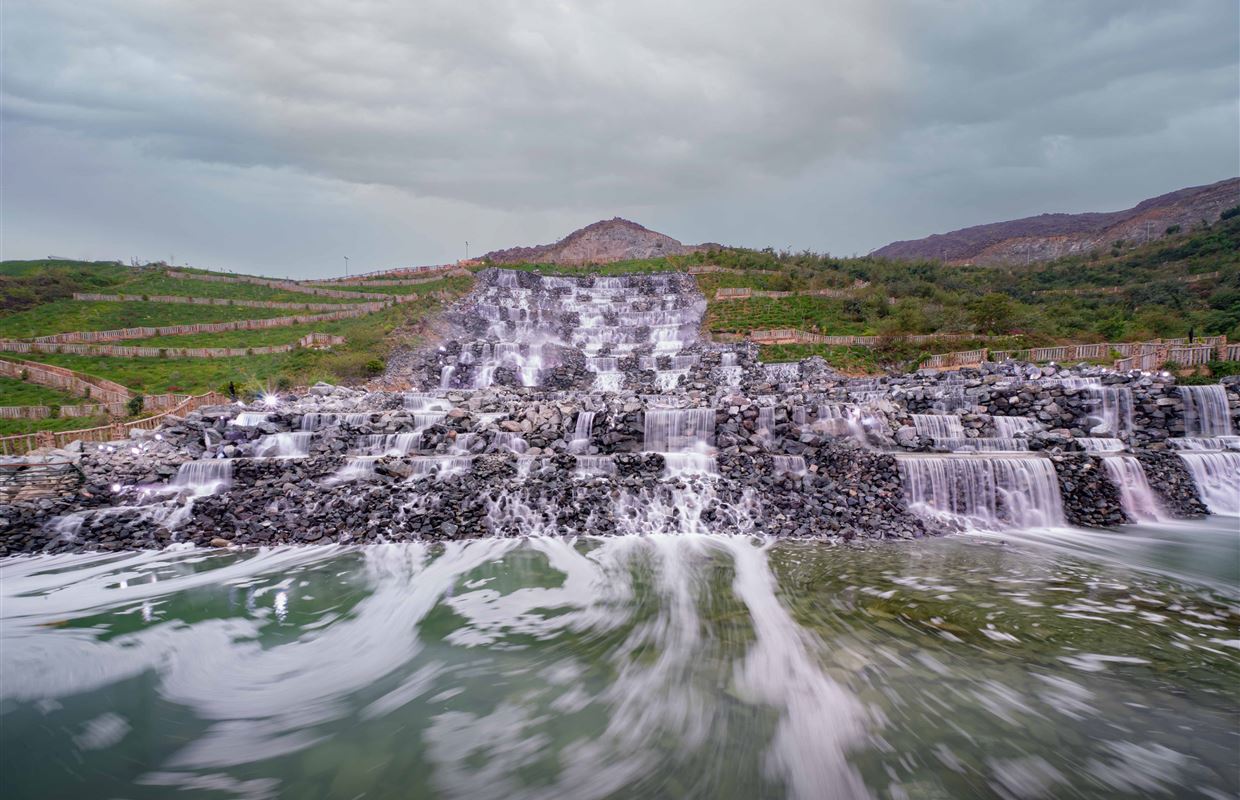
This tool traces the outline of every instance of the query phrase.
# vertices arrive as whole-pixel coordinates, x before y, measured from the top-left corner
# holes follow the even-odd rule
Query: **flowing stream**
[[[1234,526],[1214,518],[1204,523],[1128,526],[1123,533],[1058,532],[1042,537],[965,536],[865,547],[720,536],[497,539],[357,548],[310,547],[234,552],[175,551],[15,558],[1,562],[0,749],[7,798],[617,798],[959,798],[1234,797],[1240,788],[1236,742],[1240,675],[1239,553]]]

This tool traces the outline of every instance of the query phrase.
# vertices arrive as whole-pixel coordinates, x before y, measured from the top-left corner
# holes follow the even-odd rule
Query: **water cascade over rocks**
[[[183,542],[205,545],[435,540],[487,536],[737,532],[779,536],[906,538],[956,530],[1021,531],[1076,526],[1115,527],[1130,522],[1240,511],[1240,437],[1235,437],[1240,381],[1230,377],[1213,386],[1180,387],[1167,375],[1009,362],[954,372],[848,378],[818,359],[763,365],[752,343],[714,344],[699,337],[705,302],[691,275],[673,272],[622,276],[543,276],[529,271],[488,269],[477,274],[477,289],[445,313],[443,337],[435,346],[393,354],[384,385],[409,388],[370,391],[321,385],[250,408],[234,405],[203,408],[125,442],[83,443],[58,455],[75,461],[84,478],[76,493],[0,505],[3,552],[148,548]]]

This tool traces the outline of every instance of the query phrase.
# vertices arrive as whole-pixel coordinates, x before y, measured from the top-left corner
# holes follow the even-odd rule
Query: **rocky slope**
[[[529,247],[517,247],[490,252],[483,258],[495,264],[529,263],[580,264],[602,263],[691,253],[708,247],[704,245],[686,245],[664,234],[652,231],[636,223],[618,217],[610,220],[599,221],[571,233],[554,244]]]
[[[1115,241],[1141,243],[1164,236],[1167,228],[1177,225],[1186,230],[1204,221],[1215,222],[1222,211],[1240,204],[1240,177],[1205,186],[1190,187],[1146,200],[1129,209],[1115,212],[1071,214],[1052,213],[1010,221],[981,225],[915,240],[893,242],[875,251],[872,255],[903,260],[938,259],[961,264],[1022,264],[1110,248]]]

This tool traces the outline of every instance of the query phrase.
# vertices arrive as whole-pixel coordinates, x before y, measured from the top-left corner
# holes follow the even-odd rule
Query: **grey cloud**
[[[327,250],[365,252],[377,260],[433,260],[455,256],[467,237],[480,249],[549,240],[599,216],[626,213],[678,237],[853,252],[933,230],[1052,208],[1120,207],[1148,195],[1237,173],[1240,9],[1215,0],[1054,2],[1050,0],[945,0],[798,2],[516,2],[271,0],[173,4],[156,0],[7,0],[3,38],[7,246],[57,250],[47,240],[58,227],[65,239],[161,248],[179,231],[203,255],[253,266],[256,250],[293,268]],[[137,186],[177,201],[128,219],[106,206],[109,193]],[[50,196],[49,186],[76,184],[79,196]]]

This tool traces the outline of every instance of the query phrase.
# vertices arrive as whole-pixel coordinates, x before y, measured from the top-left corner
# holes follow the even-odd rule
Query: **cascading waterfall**
[[[1107,437],[1081,437],[1074,440],[1078,443],[1087,451],[1092,452],[1119,452],[1125,450],[1125,443],[1119,439]]]
[[[934,438],[935,447],[952,452],[1020,452],[1029,450],[1029,445],[1027,440],[1020,438],[990,438],[986,437],[968,438],[951,438]]]
[[[644,449],[653,452],[675,452],[713,446],[716,411],[712,408],[691,408],[687,409],[647,409],[644,419]]]
[[[1036,420],[1028,417],[1008,416],[994,416],[992,419],[997,437],[1010,439],[1021,435],[1043,430],[1044,426]]]
[[[362,436],[360,448],[365,455],[405,455],[417,449],[420,445],[421,433],[413,433],[381,434]]]
[[[714,408],[693,408],[689,409],[647,409],[644,419],[644,450],[663,453],[669,474],[703,473],[712,474],[717,472],[713,451],[715,418],[716,413]]]
[[[577,455],[576,471],[583,474],[594,475],[615,475],[617,471],[614,461],[611,456],[601,456]]]
[[[1179,450],[1202,450],[1209,451],[1240,450],[1240,436],[1221,436],[1204,438],[1199,437],[1185,438],[1171,438],[1165,441],[1173,448]]]
[[[471,379],[462,374],[442,372],[440,384],[444,389],[457,384],[478,390],[492,385],[498,368],[513,369],[521,386],[537,387],[559,362],[556,348],[577,348],[587,356],[585,368],[594,374],[594,388],[601,391],[620,391],[626,377],[618,367],[618,355],[648,347],[672,359],[673,369],[656,379],[664,391],[674,388],[691,364],[680,352],[696,340],[704,302],[699,300],[685,304],[677,290],[684,287],[683,278],[616,278],[602,284],[598,279],[527,274],[524,278],[507,269],[486,272],[474,311],[489,321],[482,339],[471,347]]]
[[[940,519],[963,529],[975,528],[988,530],[1057,527],[1066,524],[1057,476],[1050,461],[1041,457],[946,456],[942,457],[897,457],[910,510],[928,517]]]
[[[1214,514],[1240,514],[1240,451],[1240,437],[1234,436],[1229,402],[1226,390],[1221,384],[1178,387],[1184,406],[1185,437],[1166,440],[1179,454],[1193,478],[1202,500]]]
[[[518,433],[505,431],[495,432],[493,439],[494,448],[498,451],[508,452],[520,455],[528,451],[529,447],[528,442]]]
[[[772,467],[775,472],[794,475],[804,475],[808,472],[805,460],[802,456],[774,455],[772,458]]]
[[[819,430],[834,436],[849,437],[867,447],[888,445],[890,440],[888,426],[884,417],[869,407],[853,404],[824,403],[817,406],[815,420],[812,425],[815,430]]]
[[[1240,452],[1217,452],[1181,451],[1179,454],[1193,478],[1203,501],[1212,513],[1235,515],[1240,514]]]
[[[241,412],[231,421],[231,425],[239,427],[253,427],[269,420],[271,415],[263,412]]]
[[[757,409],[758,413],[757,422],[757,433],[768,445],[772,443],[774,439],[775,423],[775,411],[774,407],[766,406],[762,406]]]
[[[912,414],[912,418],[917,434],[922,437],[934,439],[964,439],[965,435],[960,417],[946,414]]]
[[[427,456],[415,458],[410,461],[411,471],[409,481],[416,481],[431,478],[436,479],[467,472],[471,468],[473,461],[472,456],[460,455],[452,455],[448,456]]]
[[[229,459],[212,459],[186,462],[180,465],[176,474],[169,487],[179,490],[187,490],[192,497],[214,494],[231,487],[233,464]]]
[[[1067,388],[1083,391],[1090,399],[1095,413],[1090,416],[1090,433],[1094,436],[1126,437],[1133,433],[1133,410],[1132,391],[1126,387],[1103,385],[1098,378],[1070,378],[1056,380]]]
[[[1178,387],[1184,406],[1185,437],[1228,437],[1234,435],[1229,404],[1225,388],[1220,384],[1184,386]]]
[[[1140,462],[1135,456],[1106,456],[1102,461],[1108,475],[1120,491],[1122,509],[1135,522],[1156,522],[1164,520],[1166,516],[1152,490]]]
[[[576,453],[585,453],[589,450],[593,428],[595,412],[582,410],[578,412],[575,424],[574,435],[569,448]]]
[[[309,456],[309,448],[314,434],[309,430],[268,435],[263,437],[256,443],[254,453],[255,457],[264,458],[303,458]]]
[[[303,415],[300,426],[302,431],[313,431],[323,427],[342,424],[360,426],[369,423],[372,414],[364,413],[311,412]]]

